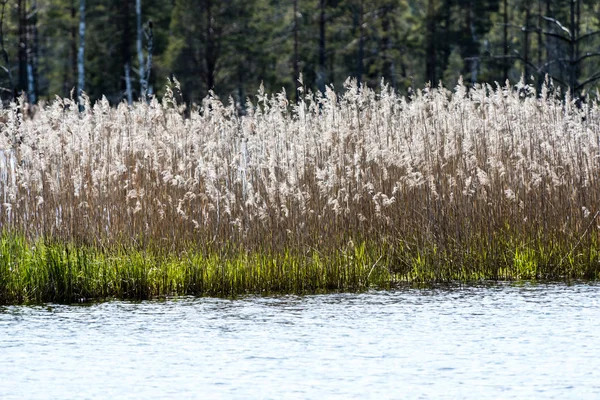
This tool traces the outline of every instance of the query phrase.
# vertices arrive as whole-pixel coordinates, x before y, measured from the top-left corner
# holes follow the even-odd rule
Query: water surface
[[[0,399],[125,398],[212,398],[235,399],[268,398],[276,399],[333,398],[413,398],[452,399],[519,398],[600,399],[600,285],[580,284],[574,285],[507,285],[426,290],[406,289],[389,292],[265,298],[253,297],[235,300],[185,298],[137,303],[121,302],[68,306],[60,305],[0,307]]]

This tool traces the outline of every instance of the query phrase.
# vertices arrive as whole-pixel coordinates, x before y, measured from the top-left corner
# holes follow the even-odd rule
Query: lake
[[[87,305],[0,306],[0,399],[132,398],[267,399],[365,399],[419,398],[450,399],[520,398],[600,399],[600,284],[514,284],[426,289],[410,289],[352,294],[269,297],[250,297],[234,300],[203,298],[182,298],[134,303],[116,301]]]

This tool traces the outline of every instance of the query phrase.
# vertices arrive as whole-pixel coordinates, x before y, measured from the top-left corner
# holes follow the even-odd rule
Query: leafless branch
[[[554,23],[569,36],[569,40],[573,40],[573,36],[569,30],[565,27],[556,19],[544,16],[542,16],[542,18],[550,22],[552,22]]]
[[[577,85],[576,86],[575,88],[577,91],[581,89],[586,85],[600,79],[600,72],[599,72]]]
[[[589,52],[587,53],[586,53],[575,60],[575,64],[576,62],[577,64],[584,60],[588,58],[596,57],[600,56],[600,52]]]
[[[595,35],[600,34],[600,30],[598,30],[596,31],[590,32],[582,35],[576,38],[575,41],[578,42],[583,40],[587,38]]]

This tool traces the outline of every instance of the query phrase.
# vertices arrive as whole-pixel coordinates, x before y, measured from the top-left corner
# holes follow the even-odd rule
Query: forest
[[[299,89],[324,92],[326,84],[340,90],[348,76],[369,87],[378,87],[382,80],[400,93],[408,93],[425,85],[454,87],[461,75],[465,84],[518,82],[522,77],[526,84],[538,86],[548,77],[554,84],[578,96],[591,92],[600,77],[600,2],[593,0],[181,0],[1,0],[0,5],[0,85],[2,98],[5,102],[25,93],[30,103],[73,95],[82,91],[93,101],[105,96],[111,104],[134,101],[145,95],[163,95],[166,82],[175,77],[181,84],[181,100],[187,103],[198,102],[211,92],[242,106],[263,84],[266,92],[277,92],[284,88],[289,98],[297,98]]]

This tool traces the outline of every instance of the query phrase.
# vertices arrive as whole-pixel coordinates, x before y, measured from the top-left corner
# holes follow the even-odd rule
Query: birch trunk
[[[299,61],[298,38],[298,0],[293,0],[293,14],[294,12],[293,21],[293,33],[294,41],[293,45],[294,49],[293,62],[293,84],[295,85],[296,91],[295,89],[296,94],[295,98],[297,104],[300,99],[300,92],[298,89],[299,81],[298,83],[300,73],[299,70]]]
[[[503,80],[507,80],[509,71],[508,54],[509,47],[508,38],[508,20],[509,22],[508,13],[508,4],[507,0],[503,0],[503,58],[502,62],[503,72]]]
[[[37,51],[38,47],[37,28],[37,1],[31,1],[31,7],[26,20],[27,24],[26,34],[28,46],[26,50],[27,58],[27,96],[30,104],[35,104],[37,100],[36,90],[37,78],[36,74],[37,72]]]
[[[85,41],[85,32],[86,28],[85,15],[85,0],[80,0],[80,7],[79,40],[79,45],[77,61],[78,63],[78,75],[77,96],[77,100],[81,110],[82,107],[81,102],[81,97],[84,90],[85,81],[84,76],[84,63]]]
[[[26,0],[17,0],[18,28],[18,60],[19,70],[18,68],[19,76],[17,91],[20,92],[27,90],[27,39],[26,4]]]
[[[318,87],[322,94],[326,93],[325,92],[326,78],[326,66],[325,68],[326,60],[326,15],[325,11],[326,5],[326,0],[320,0],[319,5],[320,12],[319,21],[319,64],[317,77]]]
[[[144,98],[149,95],[152,95],[152,87],[149,86],[150,76],[152,68],[153,60],[153,24],[151,20],[148,23],[148,28],[146,33],[147,45],[147,60],[144,80],[145,90],[143,94]]]
[[[357,79],[359,86],[363,81],[364,59],[364,45],[365,41],[364,26],[364,7],[363,0],[361,0],[359,4],[359,39],[357,74]]]
[[[383,58],[384,62],[383,67],[384,78],[391,84],[393,89],[396,90],[395,67],[395,63],[392,54],[392,38],[391,15],[393,15],[394,10],[393,5],[388,3],[383,10],[382,22],[383,38],[382,44],[383,50]]]
[[[475,0],[471,0],[469,4],[469,26],[473,43],[475,44],[475,48],[477,48],[479,43],[479,39],[477,35],[475,24],[475,17],[474,13],[475,7]],[[477,83],[478,79],[479,65],[479,58],[476,52],[472,54],[471,67],[471,82],[473,85]]]
[[[132,105],[133,101],[132,90],[130,69],[130,64],[126,62],[125,67],[125,77],[126,91],[127,101],[129,105]]]
[[[6,6],[9,0],[3,0],[0,4],[0,52],[4,65],[0,67],[0,69],[4,70],[8,78],[9,87],[8,88],[8,99],[12,99],[13,94],[14,92],[13,81],[10,63],[9,56],[4,44],[4,21]]]
[[[428,0],[427,4],[426,27],[427,25],[426,40],[426,79],[431,85],[436,86],[437,46],[437,37],[435,15],[435,4],[434,0]]]
[[[70,45],[70,64],[68,67],[65,63],[65,80],[64,84],[65,90],[65,97],[77,90],[77,58],[78,48],[77,37],[78,33],[77,18],[77,0],[71,0],[71,25],[70,34],[71,38]],[[76,93],[75,97],[79,97]]]
[[[143,49],[143,30],[142,25],[141,4],[141,0],[136,0],[136,9],[137,31],[137,49],[139,66],[140,88],[140,93],[142,98],[146,96],[147,88],[146,74],[145,71]]]
[[[529,23],[530,17],[530,11],[529,4],[525,4],[525,28],[523,34],[524,47],[523,54],[524,61],[523,72],[525,82],[527,82],[529,78],[530,50],[529,41],[530,27]]]
[[[33,64],[30,62],[28,62],[27,67],[27,77],[28,82],[27,95],[29,103],[30,104],[35,104],[37,99],[36,100],[35,88],[34,77]]]

